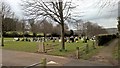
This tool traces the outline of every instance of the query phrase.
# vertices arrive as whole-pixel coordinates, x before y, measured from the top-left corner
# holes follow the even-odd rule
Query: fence
[[[79,59],[81,55],[86,54],[87,54],[91,51],[97,48],[94,46],[96,45],[94,41],[93,41],[92,45],[87,44],[89,43],[84,44],[84,46],[80,47],[76,47],[76,57]],[[48,46],[50,47],[45,47],[45,45],[46,44],[42,43],[42,47],[39,47],[39,50],[43,50],[41,52],[45,53],[51,49],[54,49],[53,45]],[[39,44],[39,46],[40,46],[40,45]],[[43,49],[40,49],[41,48]]]
[[[76,47],[76,58],[79,59],[80,59],[80,56],[84,54],[88,54],[91,50],[96,49],[95,44],[95,42],[93,42],[92,46],[90,46],[86,43],[84,46],[80,47]]]
[[[41,46],[41,44],[38,44],[38,52],[46,53],[52,49],[56,48],[53,46],[58,46],[60,44],[45,44],[43,41]],[[47,45],[47,46],[46,47],[46,45]]]

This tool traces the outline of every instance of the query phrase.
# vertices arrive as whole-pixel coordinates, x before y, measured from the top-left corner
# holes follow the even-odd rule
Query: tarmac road
[[[48,63],[49,62],[51,61],[55,63],[51,64],[48,64],[48,66],[110,66],[112,65],[100,63],[87,61],[88,60],[80,60],[68,58],[64,57],[54,56],[42,54],[30,53],[26,52],[14,51],[6,50],[2,50],[2,65],[5,66],[26,66],[36,63],[40,62],[42,58],[46,58]]]

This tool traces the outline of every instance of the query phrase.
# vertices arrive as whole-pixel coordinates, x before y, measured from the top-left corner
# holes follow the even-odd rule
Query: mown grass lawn
[[[85,49],[85,45],[87,44],[83,43],[80,39],[78,43],[74,42],[75,43],[67,43],[66,41],[65,46],[67,51],[60,52],[61,47],[61,43],[57,41],[55,42],[50,41],[46,42],[45,43],[45,47],[48,48],[50,47],[48,46],[53,46],[53,50],[52,48],[51,50],[47,52],[47,54],[61,56],[68,56],[73,54],[74,56],[76,52],[76,47],[80,47],[81,49],[79,50]],[[19,41],[13,41],[13,38],[5,38],[5,40],[9,40],[10,41],[6,41],[4,42],[5,46],[4,45],[3,49],[12,50],[19,51],[32,52],[33,53],[37,51],[38,49],[38,45],[41,45],[43,43],[39,42],[33,42]],[[97,47],[97,49],[93,49],[93,41],[88,41],[89,49],[89,53],[87,54],[83,54],[81,57],[81,58],[86,59],[90,58],[93,54],[95,54],[100,47]]]
[[[11,38],[4,38],[4,41],[9,41],[7,40],[12,41],[15,39]]]
[[[30,43],[32,42],[19,42],[11,41],[8,41],[4,42],[5,47],[4,45],[3,49],[13,50],[20,51],[31,52],[35,52],[37,48],[37,45],[36,47],[37,43],[35,42]]]

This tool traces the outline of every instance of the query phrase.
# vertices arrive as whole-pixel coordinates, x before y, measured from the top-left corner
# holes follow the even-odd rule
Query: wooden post
[[[39,53],[40,51],[40,47],[41,49],[40,44],[38,44],[38,48],[37,52]]]
[[[46,52],[44,42],[42,42],[42,52],[45,53]]]
[[[41,64],[42,67],[45,68],[46,68],[46,58],[43,58]]]
[[[76,56],[78,60],[80,57],[79,51],[79,47],[76,47]]]
[[[86,45],[86,53],[87,55],[89,51],[89,47],[87,43]]]

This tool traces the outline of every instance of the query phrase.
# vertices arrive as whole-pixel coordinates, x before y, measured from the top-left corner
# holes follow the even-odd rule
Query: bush
[[[13,32],[11,31],[9,32],[4,32],[3,35],[5,37],[24,37],[22,36],[27,37],[37,37],[35,36],[40,37],[41,37],[41,35],[37,35],[33,34],[35,35],[30,35],[29,33],[19,34],[18,32],[14,31]]]
[[[60,37],[60,35],[56,33],[52,33],[51,36],[54,37]]]
[[[26,37],[30,37],[32,36],[28,34],[30,33],[25,33],[24,36]]]
[[[22,35],[20,35],[16,32],[6,32],[2,35],[5,37],[22,37]]]
[[[97,41],[98,45],[103,45],[112,40],[118,37],[114,34],[112,35],[101,35],[97,36]]]

